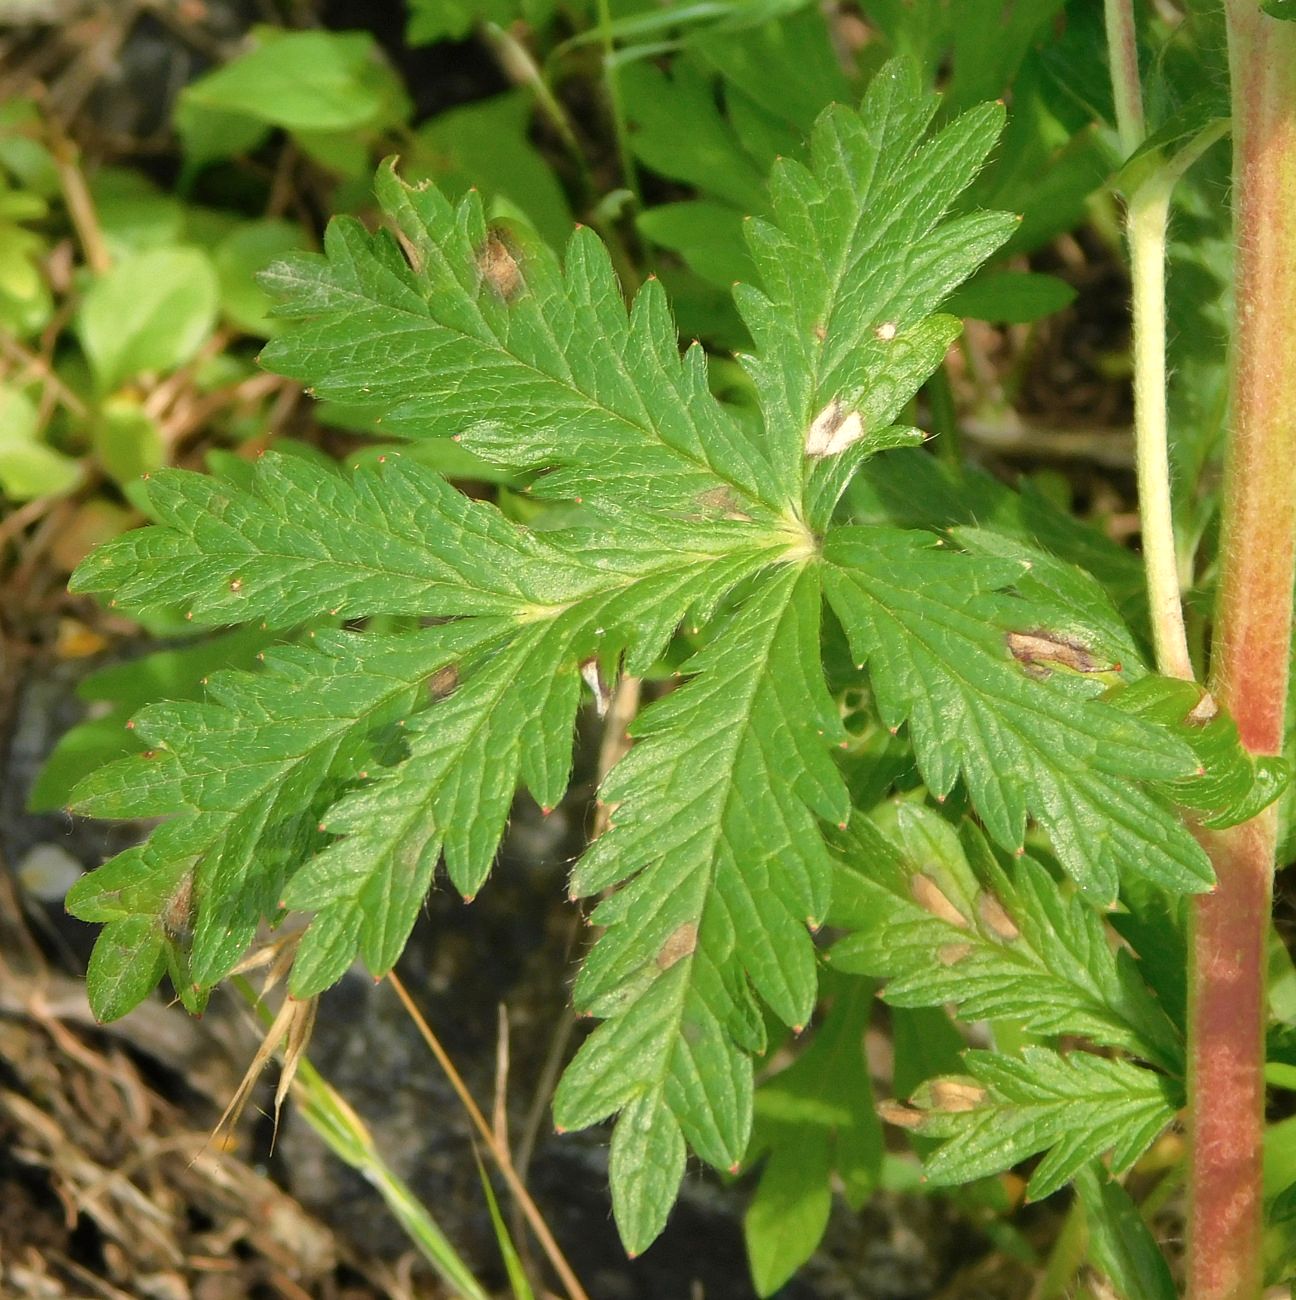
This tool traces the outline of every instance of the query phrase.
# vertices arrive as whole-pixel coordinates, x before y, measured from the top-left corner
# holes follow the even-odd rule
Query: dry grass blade
[[[307,1046],[316,1016],[317,999],[298,1000],[287,997],[270,1024],[239,1085],[213,1131],[213,1138],[234,1129],[264,1068],[278,1050],[282,1052],[282,1071],[274,1101],[274,1128],[277,1132],[282,1105]]]
[[[500,1003],[497,1010],[497,1039],[496,1068],[492,1128],[497,1142],[505,1149],[509,1148],[507,1121],[507,1091],[510,1055],[508,1014],[506,1004]]]
[[[398,976],[393,971],[387,979],[431,1052],[437,1060],[504,1179],[536,1238],[571,1300],[590,1300],[553,1236],[543,1216],[518,1175],[507,1147],[499,1142],[449,1056]]]
[[[282,1108],[309,1043],[317,1014],[318,998],[300,999],[286,997],[268,1027],[238,1086],[213,1130],[213,1138],[232,1130],[236,1125],[264,1068],[277,1052],[281,1053],[281,1072],[274,1096],[273,1113],[274,1134],[277,1135]],[[297,935],[282,938],[249,955],[236,970],[234,974],[269,966],[260,996],[260,1001],[286,978],[291,968]]]

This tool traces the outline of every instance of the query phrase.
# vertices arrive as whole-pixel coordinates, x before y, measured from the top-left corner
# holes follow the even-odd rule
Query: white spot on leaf
[[[806,456],[820,458],[837,454],[845,450],[864,436],[865,429],[859,412],[848,408],[838,399],[834,398],[815,418],[806,435],[805,448]]]

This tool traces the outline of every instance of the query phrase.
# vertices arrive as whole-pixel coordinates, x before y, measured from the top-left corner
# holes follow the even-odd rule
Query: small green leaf
[[[184,239],[186,211],[184,205],[174,194],[164,193],[139,172],[123,168],[107,167],[96,171],[90,182],[91,194],[110,256],[117,261],[151,249],[178,246]]]
[[[31,99],[11,96],[0,108],[0,165],[14,176],[22,187],[46,199],[53,199],[60,191],[59,169],[52,153],[42,138],[45,130],[41,108]]]
[[[262,26],[254,30],[257,47],[185,87],[175,117],[187,157],[197,164],[253,148],[271,127],[306,133],[348,132],[380,128],[405,119],[408,105],[399,81],[385,61],[373,37],[368,32],[288,31]]]
[[[1075,300],[1076,290],[1064,281],[1053,276],[1034,272],[996,272],[979,274],[956,291],[945,303],[945,309],[955,315],[984,321],[1015,324],[1027,323],[1058,312]]]
[[[694,200],[660,205],[648,209],[637,217],[636,226],[652,243],[678,252],[692,269],[711,283],[726,289],[737,281],[751,281],[757,273],[742,237],[742,213],[736,208],[712,201]]]
[[[1208,76],[1206,85],[1156,130],[1149,135],[1126,161],[1113,182],[1114,186],[1126,194],[1134,194],[1141,186],[1174,166],[1177,158],[1193,156],[1187,152],[1222,137],[1228,126],[1230,107],[1228,95],[1222,86],[1212,84]]]
[[[870,984],[853,979],[833,981],[834,1001],[822,1024],[817,1026],[806,1050],[788,1067],[760,1086],[756,1094],[754,1132],[745,1165],[764,1158],[760,1180],[744,1220],[744,1232],[754,1280],[761,1296],[771,1295],[810,1257],[822,1238],[831,1207],[834,1172],[838,1175],[852,1208],[861,1205],[874,1188],[881,1169],[882,1137],[869,1086],[864,1040],[872,1004]]]
[[[429,44],[444,40],[464,40],[475,24],[490,22],[505,26],[521,16],[532,28],[541,28],[550,21],[557,7],[556,0],[409,0],[406,39],[410,45]]]
[[[147,372],[171,370],[192,358],[214,328],[218,302],[218,282],[209,257],[195,247],[157,248],[122,259],[91,285],[84,296],[77,320],[78,335],[101,390],[110,391],[127,380]]]
[[[163,464],[165,452],[161,430],[156,421],[134,397],[119,395],[105,401],[100,408],[94,427],[94,450],[101,466],[118,484],[126,484],[159,468]]]
[[[630,124],[630,143],[637,157],[649,167],[673,179],[687,182],[735,207],[740,215],[765,208],[765,165],[735,147],[733,136],[717,107],[709,80],[691,63],[678,62],[669,75],[646,61],[623,68],[618,76]],[[688,130],[681,131],[680,122],[688,122]]]
[[[239,224],[214,247],[212,258],[219,285],[221,311],[235,326],[249,334],[267,338],[278,332],[279,324],[268,315],[273,301],[256,280],[256,276],[274,261],[305,246],[305,237],[300,227],[280,219],[267,219]]]
[[[139,916],[115,921],[105,925],[96,941],[87,969],[87,991],[92,1011],[99,1021],[106,1022],[119,1019],[140,1003],[155,987],[165,970],[167,941],[160,919],[150,916]]]
[[[814,1252],[827,1228],[832,1201],[828,1144],[812,1141],[779,1151],[767,1160],[758,1188],[744,1219],[744,1231],[753,1281],[760,1297],[772,1296]]]
[[[1089,1256],[1093,1263],[1105,1273],[1121,1300],[1176,1300],[1177,1291],[1166,1260],[1129,1194],[1100,1164],[1091,1164],[1078,1172],[1075,1179],[1076,1188],[1084,1208],[1089,1237]]]
[[[457,199],[474,187],[480,188],[488,199],[505,198],[524,214],[547,242],[558,247],[571,231],[572,219],[569,205],[550,165],[529,141],[534,102],[527,92],[513,91],[439,114],[415,130],[413,145],[404,158],[404,169],[413,182],[431,177],[448,198]]]
[[[35,405],[21,389],[0,384],[0,492],[13,502],[63,495],[79,485],[83,472],[80,463],[39,441],[39,414]]]
[[[1291,780],[1291,768],[1283,759],[1251,755],[1241,744],[1236,725],[1195,683],[1152,676],[1125,689],[1112,692],[1109,698],[1114,706],[1132,715],[1156,720],[1188,743],[1198,761],[1198,773],[1166,787],[1178,802],[1204,813],[1202,824],[1216,830],[1248,821],[1281,796]]]
[[[215,637],[200,639],[199,643],[161,651],[90,673],[77,687],[77,697],[91,705],[86,720],[62,736],[40,772],[27,799],[30,811],[45,812],[67,806],[74,787],[94,769],[145,747],[125,725],[134,712],[150,701],[161,698],[176,700],[201,698],[206,694],[204,678],[221,668],[250,669],[272,638],[268,633],[254,627]]]

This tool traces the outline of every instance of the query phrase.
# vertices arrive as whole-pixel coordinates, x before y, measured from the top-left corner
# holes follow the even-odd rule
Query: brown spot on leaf
[[[972,945],[959,943],[942,945],[937,950],[937,959],[942,966],[950,967],[956,965],[972,953],[973,949]]]
[[[978,1084],[963,1080],[948,1078],[942,1078],[930,1081],[927,1090],[933,1109],[949,1113],[975,1110],[986,1098],[986,1089]]]
[[[930,877],[921,872],[911,877],[910,884],[911,893],[917,903],[935,917],[961,929],[969,929],[969,921],[949,899]]]
[[[698,934],[698,928],[695,922],[685,922],[676,928],[667,938],[658,953],[656,963],[660,970],[665,971],[682,959],[691,955],[695,951]]]
[[[982,922],[1000,940],[1010,943],[1020,938],[1020,930],[1009,915],[1000,900],[994,894],[984,893],[978,898],[978,912]]]
[[[895,1101],[883,1101],[876,1106],[876,1113],[883,1122],[906,1129],[916,1129],[920,1127],[925,1117],[923,1112]]]
[[[427,686],[430,696],[435,700],[443,699],[452,693],[459,684],[459,672],[456,665],[451,664],[443,667],[435,672],[428,680]]]
[[[597,713],[600,718],[606,717],[612,701],[612,686],[603,678],[597,657],[592,657],[582,662],[579,670],[583,680],[593,694]]]
[[[848,407],[835,397],[814,419],[806,435],[805,454],[810,457],[819,458],[840,453],[864,436],[865,430],[859,412]]]
[[[1036,675],[1047,675],[1054,668],[1062,668],[1084,674],[1111,671],[1114,666],[1097,660],[1086,645],[1074,638],[1042,629],[1031,632],[1007,632],[1006,641],[1011,654],[1029,670],[1035,670]]]
[[[483,282],[498,298],[507,303],[514,301],[526,287],[516,253],[501,231],[492,230],[476,254],[476,265]]]
[[[739,508],[739,503],[727,486],[719,486],[699,494],[698,504],[705,515],[717,515],[723,518],[750,522],[751,516]]]
[[[167,901],[162,911],[161,918],[164,930],[174,938],[185,938],[190,933],[193,917],[193,873],[188,871]]]
[[[424,268],[424,259],[422,253],[408,236],[398,228],[393,228],[393,232],[404,255],[412,271],[416,274],[421,274]]]

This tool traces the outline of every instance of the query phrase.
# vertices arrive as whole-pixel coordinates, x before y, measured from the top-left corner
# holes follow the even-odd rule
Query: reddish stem
[[[1211,691],[1237,721],[1243,743],[1255,754],[1281,751],[1291,636],[1293,579],[1296,566],[1296,220],[1296,24],[1263,16],[1256,0],[1225,0],[1233,100],[1236,319],[1233,340],[1231,427],[1226,469],[1220,582],[1212,656]],[[1214,894],[1196,900],[1190,980],[1190,1117],[1189,1297],[1193,1300],[1256,1300],[1262,1287],[1261,1180],[1265,1006],[1264,970],[1277,823],[1272,809],[1249,823],[1206,838],[1219,881]]]

